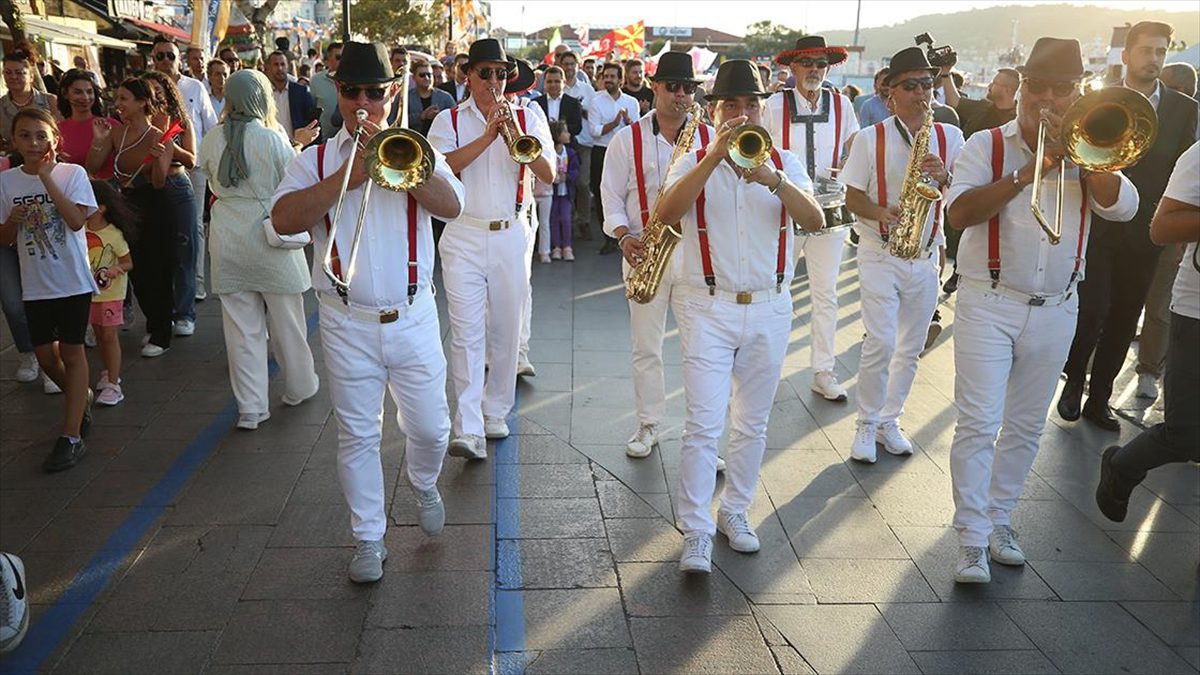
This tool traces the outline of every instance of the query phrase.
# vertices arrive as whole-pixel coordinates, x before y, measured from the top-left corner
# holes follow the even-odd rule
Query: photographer
[[[968,138],[977,131],[1001,126],[1016,117],[1016,104],[1015,95],[1020,83],[1020,74],[1013,68],[1002,68],[996,73],[988,87],[985,100],[974,100],[962,97],[953,78],[949,76],[951,66],[943,66],[939,74],[943,76],[942,89],[946,104],[957,111],[961,120],[964,135]]]

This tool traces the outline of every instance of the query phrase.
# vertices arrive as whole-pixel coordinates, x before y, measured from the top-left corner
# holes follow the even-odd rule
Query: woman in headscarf
[[[238,428],[252,430],[268,418],[268,336],[285,380],[282,401],[287,405],[297,405],[318,393],[319,382],[307,340],[302,294],[312,285],[303,250],[270,247],[264,234],[263,219],[269,215],[272,197],[296,153],[276,121],[274,100],[268,78],[256,70],[242,70],[230,76],[225,87],[225,104],[222,123],[202,139],[198,164],[211,178],[208,185],[217,199],[212,207],[209,243],[212,262],[212,291],[220,296],[231,383],[239,408]]]

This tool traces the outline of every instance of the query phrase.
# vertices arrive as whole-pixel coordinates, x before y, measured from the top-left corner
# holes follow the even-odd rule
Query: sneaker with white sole
[[[858,461],[872,464],[876,462],[877,456],[877,447],[876,447],[879,425],[875,423],[858,421],[856,431],[850,453],[851,458]]]
[[[44,394],[51,395],[61,394],[62,390],[50,377],[43,372],[42,374],[43,390]]]
[[[202,302],[206,300],[208,296],[206,288],[204,283],[198,280],[197,283],[196,290],[194,294],[194,300],[197,302]]]
[[[27,633],[30,617],[27,582],[23,562],[19,557],[6,553],[0,553],[0,654],[10,652],[17,648]]]
[[[418,519],[420,527],[424,533],[431,536],[439,534],[443,529],[445,522],[445,510],[443,501],[436,486],[428,490],[422,491],[416,490],[418,509]]]
[[[683,550],[679,563],[679,571],[687,573],[700,573],[707,574],[711,573],[711,565],[712,543],[711,538],[707,533],[696,532],[685,535]]]
[[[96,347],[97,341],[93,326],[90,323],[85,329],[84,343],[85,347],[90,348]]]
[[[23,383],[28,383],[36,381],[40,373],[40,369],[35,352],[19,353],[19,362],[14,376],[17,381]]]
[[[811,385],[811,390],[819,394],[828,401],[844,402],[848,399],[846,390],[839,382],[835,374],[829,371],[815,372]]]
[[[268,420],[271,417],[269,412],[261,413],[240,413],[236,424],[236,428],[244,430],[256,430],[260,424]]]
[[[374,583],[383,577],[383,564],[389,554],[382,540],[377,541],[359,541],[354,555],[349,565],[348,574],[351,581],[355,583]]]
[[[1158,398],[1159,391],[1158,380],[1154,375],[1147,373],[1138,374],[1138,381],[1136,389],[1136,397],[1142,399],[1154,400]]]
[[[185,337],[194,335],[195,329],[195,323],[193,320],[181,319],[174,322],[173,327],[173,334],[176,336]]]
[[[724,473],[726,470],[726,463],[724,459],[718,456],[716,463],[716,473]]]
[[[997,563],[1014,566],[1020,566],[1025,564],[1026,560],[1025,556],[1017,541],[1017,534],[1009,525],[996,525],[988,538],[988,549],[990,558]]]
[[[123,391],[119,383],[111,383],[106,379],[97,385],[99,393],[97,395],[95,400],[98,404],[111,407],[120,404],[124,399]]]
[[[284,405],[291,407],[297,406],[314,397],[319,390],[319,386],[313,392],[307,396],[299,397],[292,397],[286,394],[281,397],[281,400]]]
[[[744,553],[753,553],[760,550],[760,542],[755,531],[750,526],[745,512],[730,512],[718,509],[717,520],[717,530],[726,536],[732,549]]]
[[[487,458],[486,442],[483,437],[472,435],[462,435],[450,441],[447,450],[447,454],[451,456],[464,458],[469,460],[478,459],[482,460]]]
[[[960,556],[955,568],[955,583],[990,583],[990,570],[984,547],[965,546],[960,548]]]
[[[517,376],[536,377],[536,370],[530,361],[526,358],[519,358],[517,366]]]
[[[900,456],[913,454],[913,446],[911,442],[901,430],[897,421],[891,421],[880,424],[876,436],[877,441],[882,444],[885,450],[894,455]]]
[[[636,458],[644,458],[650,455],[654,448],[658,446],[657,427],[651,424],[642,424],[631,438],[627,441],[626,450],[627,457]]]
[[[500,439],[507,438],[511,432],[504,418],[484,415],[484,423],[485,437],[488,439]]]
[[[155,358],[163,355],[169,348],[160,346],[156,344],[147,341],[143,346],[140,353],[143,358]]]

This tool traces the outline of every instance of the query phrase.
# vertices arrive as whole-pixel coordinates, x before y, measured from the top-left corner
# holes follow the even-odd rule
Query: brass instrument
[[[768,161],[773,147],[773,142],[767,130],[761,126],[754,124],[746,123],[735,128],[731,133],[728,143],[729,156],[732,162],[743,169],[754,169]]]
[[[902,259],[911,260],[917,257],[924,249],[927,236],[926,227],[930,210],[941,197],[941,193],[930,176],[920,170],[920,165],[929,152],[930,137],[933,126],[932,110],[926,113],[924,122],[913,137],[911,151],[899,199],[900,216],[897,224],[888,234],[887,247],[890,254]]]
[[[1061,242],[1062,213],[1066,163],[1068,159],[1081,169],[1096,172],[1112,172],[1135,164],[1153,144],[1157,133],[1157,115],[1148,99],[1139,92],[1122,87],[1113,87],[1090,92],[1074,102],[1064,114],[1060,132],[1065,155],[1059,160],[1056,197],[1056,216],[1053,229],[1048,223],[1040,205],[1040,190],[1046,133],[1050,126],[1043,108],[1038,133],[1030,210],[1053,246]]]
[[[426,138],[420,133],[405,128],[391,127],[378,132],[364,147],[364,164],[370,179],[363,189],[350,253],[343,268],[343,278],[339,279],[333,269],[333,251],[339,222],[348,188],[351,170],[345,171],[327,236],[327,243],[322,265],[323,271],[343,300],[347,299],[353,275],[372,186],[374,184],[391,191],[407,191],[424,183],[432,176],[434,169],[434,153]],[[355,114],[357,122],[346,167],[352,166],[364,131],[363,122],[367,121],[368,111],[359,109]],[[401,110],[396,123],[402,125],[406,123],[408,114],[408,89],[410,77],[410,59],[406,56],[401,90],[402,96]]]
[[[536,160],[542,153],[542,144],[536,137],[526,134],[520,134],[520,130],[516,125],[510,104],[499,91],[493,90],[497,105],[502,105],[507,112],[507,120],[500,127],[500,133],[508,149],[509,154],[513,161],[519,164],[529,164]]]
[[[658,217],[657,208],[666,186],[665,177],[678,159],[692,150],[697,127],[703,123],[701,105],[693,103],[690,109],[690,117],[678,135],[677,141],[655,198],[655,207],[640,238],[645,248],[645,254],[641,261],[633,268],[625,281],[627,298],[643,305],[654,299],[681,235],[678,223],[667,224]]]

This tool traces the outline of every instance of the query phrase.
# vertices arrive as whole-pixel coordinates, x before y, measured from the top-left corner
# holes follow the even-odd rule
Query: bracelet
[[[777,169],[775,172],[779,179],[778,182],[774,188],[769,188],[769,192],[773,195],[777,195],[780,190],[783,186],[786,181],[786,175],[782,171]]]
[[[620,237],[617,242],[619,248],[621,246],[625,238],[629,237],[630,239],[635,237],[628,231]]]
[[[1019,169],[1012,172],[1011,179],[1012,183],[1018,190],[1022,189],[1019,177]]]

